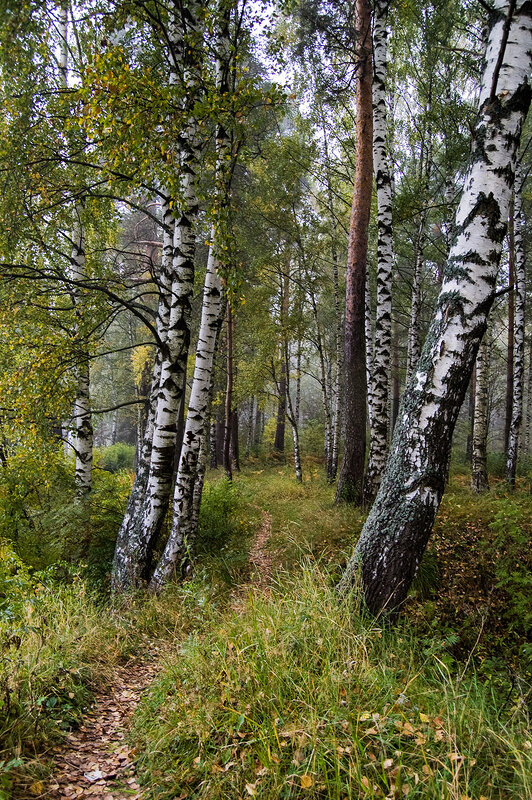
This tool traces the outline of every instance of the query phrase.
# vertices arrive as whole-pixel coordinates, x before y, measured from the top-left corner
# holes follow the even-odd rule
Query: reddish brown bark
[[[346,274],[346,294],[344,368],[344,455],[339,477],[336,499],[362,504],[366,439],[366,405],[367,383],[366,379],[364,313],[365,309],[365,281],[373,171],[373,138],[371,12],[368,0],[356,0],[357,26],[356,161],[355,181],[350,225]]]

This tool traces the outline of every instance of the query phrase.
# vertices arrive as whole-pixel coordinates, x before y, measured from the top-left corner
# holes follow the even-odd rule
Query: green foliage
[[[199,518],[198,533],[198,545],[201,552],[208,553],[217,553],[226,544],[229,538],[238,528],[237,516],[240,498],[238,490],[234,483],[224,476],[218,481],[206,484],[203,492]]]
[[[123,443],[115,443],[98,451],[97,465],[101,468],[109,472],[114,473],[124,470],[132,471],[134,467],[136,449],[134,445],[130,445]]]
[[[504,589],[508,598],[508,604],[503,613],[509,629],[520,634],[529,634],[532,630],[532,558],[530,548],[530,536],[525,527],[530,521],[525,510],[517,505],[511,498],[501,500],[500,506],[490,527],[495,534],[492,546],[496,547],[495,572],[498,587]]]
[[[117,534],[131,486],[131,479],[126,473],[112,473],[101,470],[94,470],[93,488],[89,498],[83,502],[76,500],[72,464],[57,450],[50,452],[40,463],[39,450],[29,454],[18,454],[8,459],[0,475],[0,538],[12,543],[13,549],[27,566],[36,570],[44,570],[59,562],[73,566],[88,578],[90,588],[105,592],[109,587],[110,568]]]
[[[157,797],[221,798],[251,796],[261,798],[324,798],[405,796],[438,800],[444,797],[488,797],[523,798],[530,791],[530,758],[522,713],[500,722],[499,708],[491,693],[471,676],[453,677],[441,642],[427,640],[422,647],[404,627],[391,632],[353,612],[351,603],[340,603],[327,575],[315,565],[302,564],[292,578],[283,575],[269,595],[252,591],[236,611],[213,614],[196,634],[185,640],[143,702],[136,719],[134,734],[140,756],[139,773]]]

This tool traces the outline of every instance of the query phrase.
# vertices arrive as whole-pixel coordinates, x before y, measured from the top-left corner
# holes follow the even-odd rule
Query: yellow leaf
[[[41,796],[44,790],[44,786],[42,781],[35,781],[30,787],[30,793],[35,796]]]
[[[421,712],[419,713],[420,721],[424,723],[428,723],[430,720],[429,716]]]
[[[302,775],[300,780],[301,784],[301,788],[306,789],[310,788],[313,784],[313,780],[311,776],[307,774],[303,774],[305,775]]]

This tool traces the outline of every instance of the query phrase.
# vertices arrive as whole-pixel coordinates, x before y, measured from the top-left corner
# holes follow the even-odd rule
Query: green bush
[[[504,589],[508,597],[508,604],[503,613],[510,629],[521,634],[529,634],[532,630],[532,557],[530,547],[530,535],[524,526],[530,526],[530,520],[526,510],[515,503],[511,498],[500,500],[500,506],[490,527],[495,533],[495,538],[491,546],[496,548],[495,571],[498,587]]]
[[[237,514],[239,506],[239,494],[234,482],[229,481],[225,476],[218,481],[211,483],[206,483],[203,492],[198,525],[198,551],[205,553],[218,553],[227,542],[230,537],[237,529]]]
[[[124,470],[133,471],[135,461],[136,449],[134,445],[130,445],[123,443],[117,443],[106,447],[100,448],[97,452],[97,464],[100,468],[112,473],[116,473]]]

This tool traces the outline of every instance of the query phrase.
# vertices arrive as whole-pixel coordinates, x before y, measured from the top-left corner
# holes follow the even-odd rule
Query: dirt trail
[[[265,589],[270,585],[274,563],[273,556],[267,545],[272,533],[272,517],[266,511],[262,511],[262,521],[260,526],[255,533],[252,545],[249,554],[249,559],[251,567],[251,581],[252,585],[260,589]]]
[[[55,766],[52,778],[42,798],[53,800],[73,800],[88,798],[95,800],[146,800],[148,792],[142,791],[136,780],[135,767],[135,754],[126,741],[130,720],[144,693],[149,687],[157,672],[157,662],[161,652],[153,645],[147,662],[133,662],[117,669],[112,686],[96,695],[94,705],[86,716],[80,728],[69,733],[64,743],[53,750],[53,757]],[[248,584],[266,591],[270,583],[274,564],[272,555],[267,546],[271,533],[271,516],[263,510],[261,526],[256,531],[249,555],[251,578]]]
[[[136,662],[117,668],[113,684],[95,697],[95,704],[86,716],[80,728],[69,733],[65,742],[56,748],[53,757],[56,766],[44,797],[59,800],[72,800],[76,798],[89,798],[101,800],[143,800],[147,796],[140,790],[135,774],[134,752],[127,746],[126,737],[130,719],[138,704],[143,693],[155,677],[157,670],[156,659],[159,654],[154,646],[150,655],[153,660],[143,663]]]

